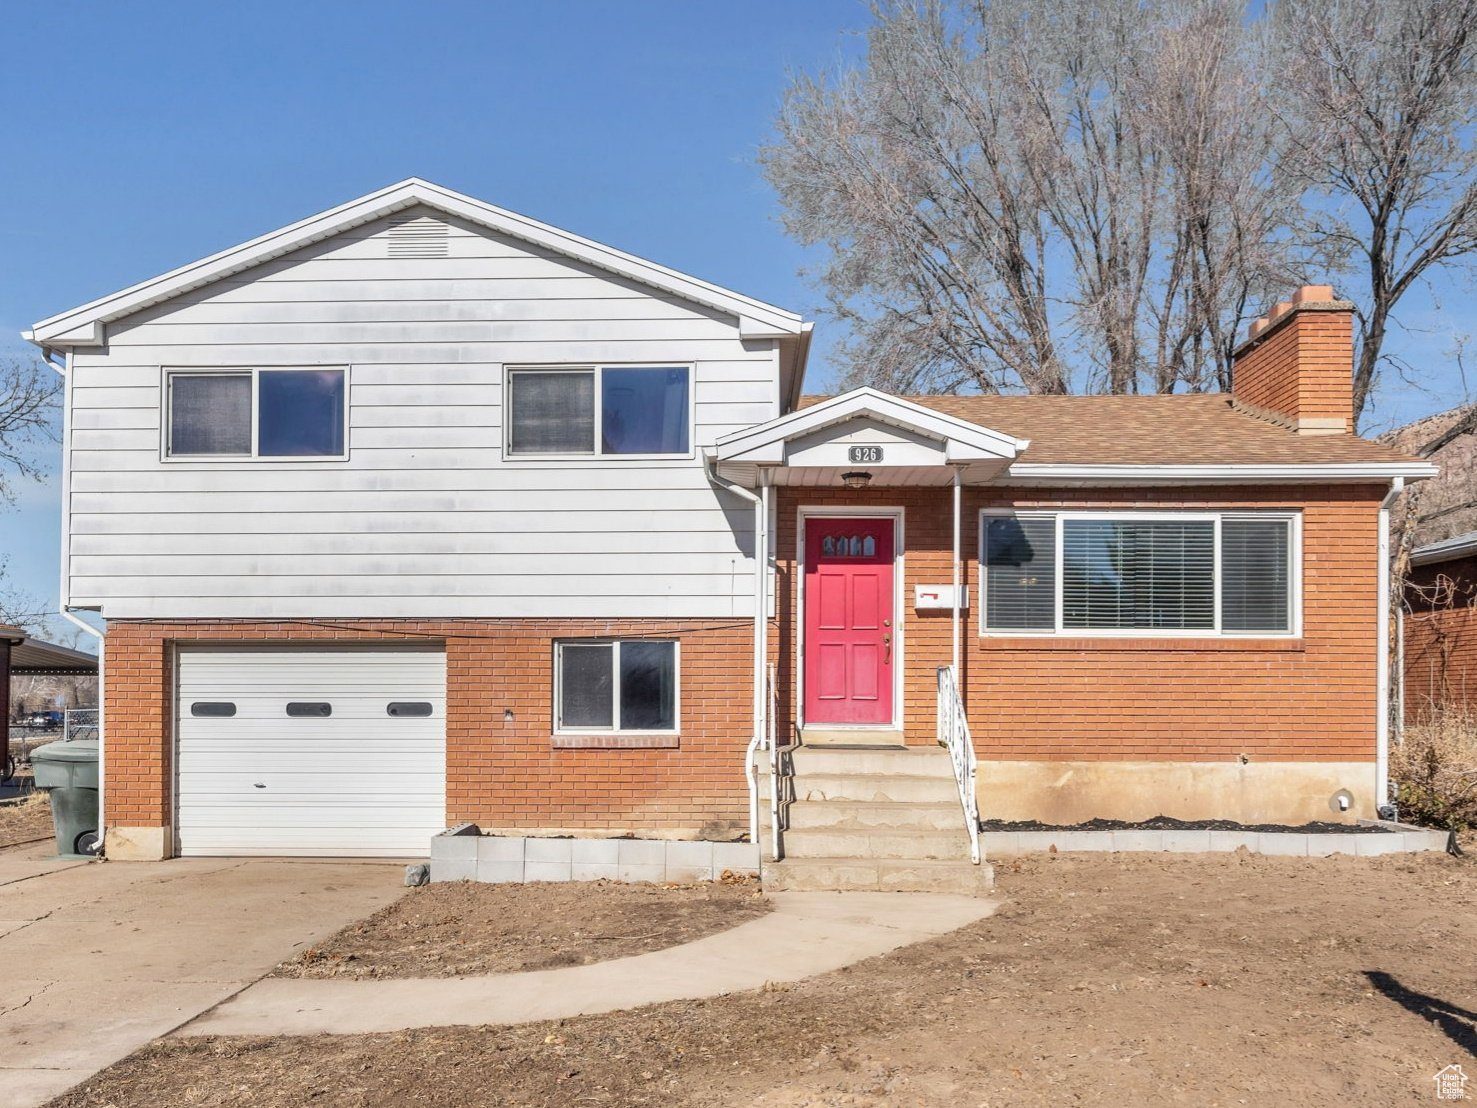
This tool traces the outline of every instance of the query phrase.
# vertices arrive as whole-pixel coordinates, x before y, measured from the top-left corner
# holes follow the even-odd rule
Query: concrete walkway
[[[33,1108],[230,996],[300,950],[403,895],[403,863],[218,859],[195,859],[153,863],[102,863],[50,860],[50,846],[0,850],[0,964],[6,975],[0,994],[0,1108]]]
[[[852,892],[792,892],[773,894],[774,911],[760,918],[682,946],[592,965],[485,977],[361,981],[274,979],[260,981],[176,1032],[181,1035],[367,1033],[427,1026],[507,1024],[599,1013],[668,1001],[716,996],[821,974],[953,930],[992,914],[998,901],[961,895]]]

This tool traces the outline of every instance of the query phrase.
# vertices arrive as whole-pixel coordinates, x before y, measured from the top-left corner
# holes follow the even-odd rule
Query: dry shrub
[[[1392,749],[1390,773],[1399,786],[1398,803],[1401,820],[1463,832],[1477,826],[1477,710],[1463,708],[1438,712],[1405,728],[1404,741]]]

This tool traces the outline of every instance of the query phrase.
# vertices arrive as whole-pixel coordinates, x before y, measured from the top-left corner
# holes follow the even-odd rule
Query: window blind
[[[1288,520],[1229,519],[1222,520],[1222,629],[1230,631],[1265,631],[1286,632],[1290,630],[1290,581],[1289,566],[1290,524]]]
[[[993,629],[1032,630],[1053,630],[1055,623],[1056,523],[1054,517],[1009,517],[987,519],[985,537],[985,587],[986,627]]]
[[[1063,627],[1078,629],[1215,629],[1214,522],[1209,520],[1068,520],[1063,520]]]

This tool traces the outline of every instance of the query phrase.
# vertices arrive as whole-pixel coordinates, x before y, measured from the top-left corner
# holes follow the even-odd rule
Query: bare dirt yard
[[[1477,1073],[1477,864],[1445,856],[1295,859],[1241,855],[1045,855],[999,864],[998,887],[1004,902],[995,916],[952,934],[791,986],[599,1016],[511,1027],[440,1028],[361,1036],[170,1039],[158,1041],[53,1102],[54,1108],[299,1107],[660,1105],[664,1108],[871,1108],[1082,1105],[1415,1105],[1435,1102],[1434,1074],[1453,1063]]]
[[[31,794],[21,801],[0,806],[0,849],[53,836],[54,831],[46,792],[39,791]]]
[[[695,940],[765,914],[772,905],[762,897],[757,880],[747,879],[685,886],[614,882],[510,885],[445,882],[414,889],[400,900],[277,968],[274,977],[422,978],[505,973],[584,964],[653,951]]]

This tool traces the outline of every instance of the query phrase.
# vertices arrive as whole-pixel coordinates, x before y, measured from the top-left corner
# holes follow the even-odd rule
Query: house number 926
[[[849,461],[853,463],[879,463],[883,461],[883,448],[879,446],[850,446],[848,456]]]

